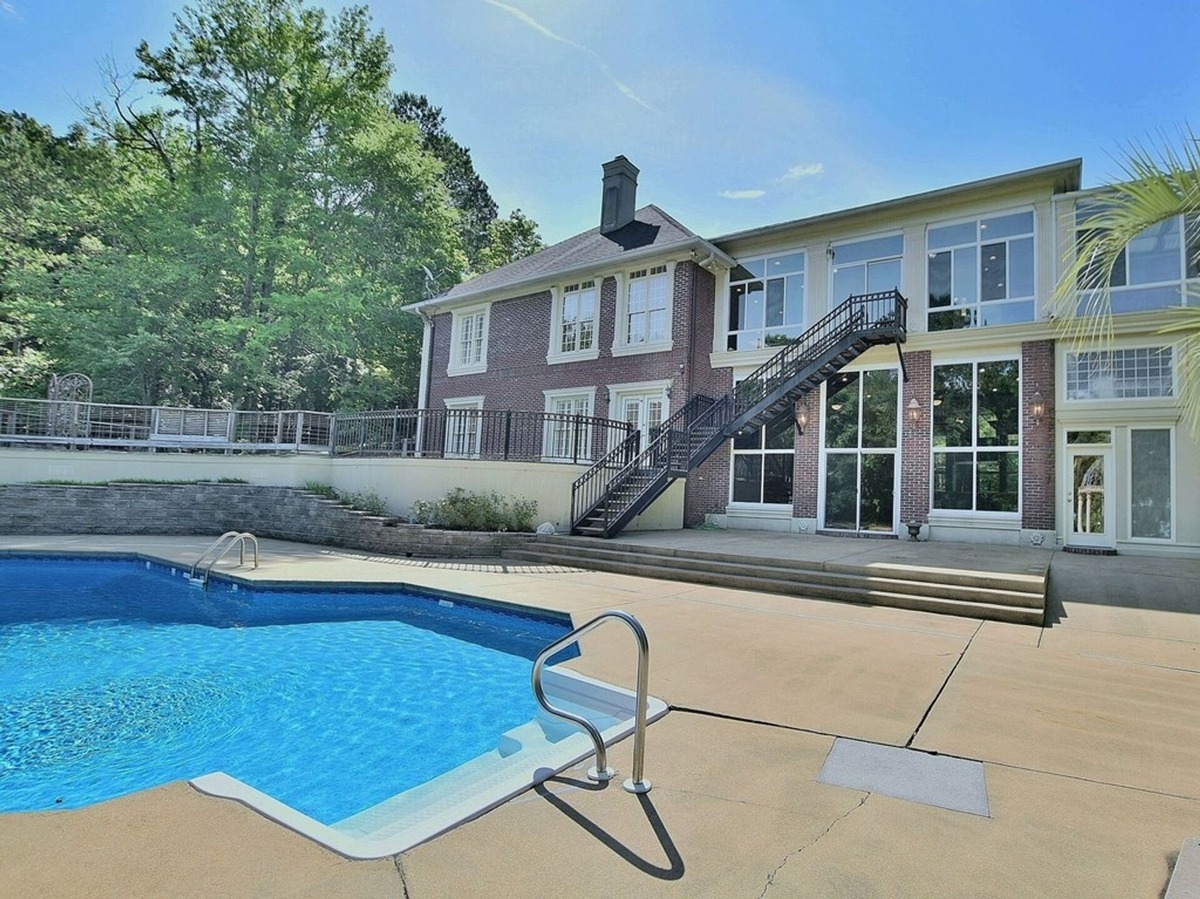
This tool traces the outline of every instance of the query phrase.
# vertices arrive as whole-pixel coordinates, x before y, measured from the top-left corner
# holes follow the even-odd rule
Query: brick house
[[[1096,196],[1080,190],[1081,161],[1073,160],[893,200],[707,239],[697,235],[656,206],[636,207],[637,169],[622,156],[603,165],[600,226],[410,307],[425,319],[421,407],[462,411],[445,433],[446,454],[471,456],[474,410],[523,409],[628,422],[640,434],[635,446],[596,473],[608,492],[642,493],[643,504],[620,521],[597,493],[581,503],[573,527],[587,533],[605,507],[617,530],[677,481],[682,485],[681,524],[862,536],[902,537],[914,521],[927,538],[1069,547],[1086,550],[1200,554],[1200,513],[1175,501],[1200,487],[1200,449],[1180,425],[1173,348],[1157,333],[1166,307],[1187,302],[1187,287],[1195,287],[1199,223],[1171,221],[1130,245],[1113,296],[1117,341],[1106,351],[1077,349],[1059,340],[1045,307],[1081,213]],[[597,463],[612,449],[588,434],[583,457]],[[582,438],[547,427],[546,446]],[[641,449],[622,486],[611,479]],[[643,490],[656,463],[664,478]],[[655,437],[673,440],[655,457]],[[714,411],[730,399],[716,426]]]

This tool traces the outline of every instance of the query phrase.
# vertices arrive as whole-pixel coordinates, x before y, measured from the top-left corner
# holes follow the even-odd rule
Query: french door
[[[898,372],[890,368],[838,374],[827,382],[823,420],[822,481],[819,508],[822,529],[856,532],[895,533],[897,524],[898,424]]]

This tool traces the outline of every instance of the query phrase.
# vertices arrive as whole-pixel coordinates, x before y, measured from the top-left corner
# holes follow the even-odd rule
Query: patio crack
[[[411,899],[411,895],[408,888],[407,880],[403,865],[402,854],[397,854],[393,859],[395,868],[400,878],[402,890],[402,899]]]
[[[814,846],[835,827],[864,805],[871,794],[867,792],[858,803],[832,822],[828,827],[807,844],[789,853],[784,858],[768,875],[764,887],[756,899],[763,899],[774,884],[775,878],[791,859],[810,849]]]
[[[945,690],[982,627],[985,622],[981,621],[966,642],[958,658],[953,665],[910,736],[903,747],[911,749],[916,738]]]

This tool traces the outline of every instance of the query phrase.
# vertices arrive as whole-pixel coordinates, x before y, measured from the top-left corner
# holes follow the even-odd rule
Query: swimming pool
[[[173,780],[189,777],[201,790],[238,798],[301,831],[371,841],[409,829],[420,808],[445,808],[447,795],[430,787],[439,783],[455,795],[466,789],[463,770],[489,763],[484,780],[533,764],[519,750],[554,746],[578,756],[574,727],[540,718],[529,687],[531,658],[571,627],[565,616],[494,608],[467,600],[407,591],[319,588],[259,589],[215,579],[205,591],[186,583],[186,572],[141,560],[0,558],[0,812],[78,807]],[[622,690],[605,698],[603,689],[564,674],[559,692],[608,730],[622,730]],[[532,772],[547,769],[541,757]]]

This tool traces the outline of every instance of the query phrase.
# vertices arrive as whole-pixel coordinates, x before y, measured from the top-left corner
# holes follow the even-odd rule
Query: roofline
[[[1078,192],[1082,171],[1082,157],[1010,173],[865,205],[736,232],[712,238],[715,244],[764,237],[805,226],[828,223],[905,206],[910,204],[938,200],[952,195],[995,188],[1027,181],[1040,180],[1053,175],[1065,176],[1067,180],[1061,193]]]
[[[699,249],[713,257],[727,267],[732,268],[736,263],[733,258],[706,239],[695,235],[670,244],[653,245],[604,260],[595,260],[501,285],[462,293],[452,297],[442,295],[400,307],[405,311],[422,315],[461,305],[468,301],[477,302],[490,296],[498,299],[526,295],[530,292],[529,288],[539,285],[547,285],[582,274],[624,266],[629,263],[659,255],[667,255],[686,249]]]

